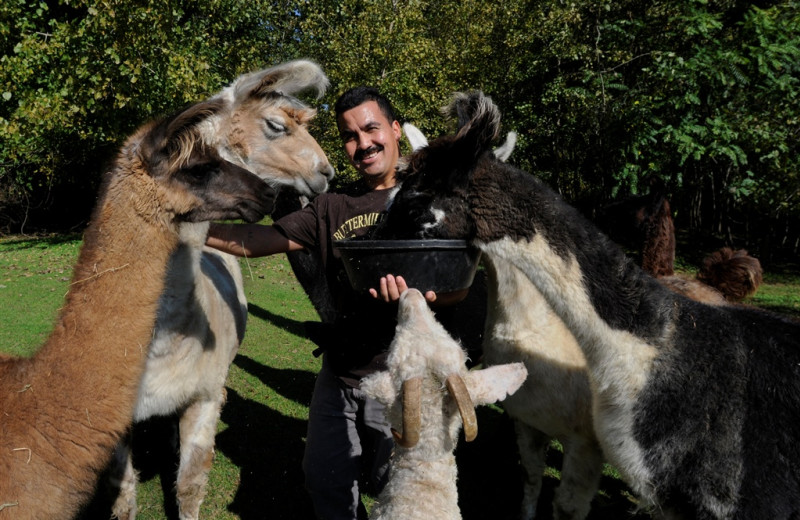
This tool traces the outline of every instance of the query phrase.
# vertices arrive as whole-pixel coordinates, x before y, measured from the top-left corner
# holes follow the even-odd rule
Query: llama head
[[[221,219],[241,219],[251,222],[259,220],[273,209],[276,191],[251,172],[221,158],[216,149],[207,145],[204,141],[200,128],[208,119],[216,116],[223,106],[217,99],[198,103],[176,114],[145,126],[128,139],[109,178],[109,192],[118,183],[133,182],[140,188],[134,192],[139,198],[135,205],[138,212],[146,218],[166,218],[178,222],[198,222]]]
[[[763,270],[759,260],[751,256],[744,249],[734,250],[728,247],[723,248],[709,255],[704,259],[700,270],[697,275],[697,279],[720,290],[729,301],[739,301],[754,294],[763,281]]]
[[[402,448],[411,449],[420,444],[419,451],[432,457],[455,448],[458,432],[463,423],[465,439],[470,442],[477,434],[477,422],[474,409],[475,405],[492,403],[503,399],[520,387],[527,375],[524,365],[517,363],[468,372],[465,365],[466,355],[458,342],[451,338],[429,308],[422,294],[415,289],[409,289],[401,295],[398,312],[398,325],[387,362],[389,370],[371,375],[362,381],[361,388],[368,395],[387,405],[390,419],[397,442]]]
[[[396,174],[401,185],[393,200],[387,217],[376,232],[376,237],[387,238],[454,238],[469,239],[475,236],[475,226],[469,212],[468,188],[474,173],[478,168],[494,163],[502,165],[493,152],[492,143],[499,133],[500,117],[499,111],[490,99],[479,92],[457,93],[448,107],[443,110],[458,121],[458,130],[456,134],[440,137],[415,151]]]
[[[328,87],[328,80],[319,65],[306,60],[297,60],[243,75],[212,98],[221,102],[222,107],[217,116],[208,120],[202,131],[206,142],[217,149],[222,157],[253,172],[273,186],[291,186],[302,195],[312,197],[327,190],[329,181],[334,177],[334,170],[320,146],[308,131],[307,125],[317,112],[295,97],[309,90],[320,97]]]

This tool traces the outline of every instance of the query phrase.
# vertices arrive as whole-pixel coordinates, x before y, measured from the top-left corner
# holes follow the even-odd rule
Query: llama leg
[[[555,492],[554,503],[554,520],[583,520],[588,514],[591,507],[591,503],[598,489],[602,473],[603,458],[601,450],[595,441],[582,438],[574,438],[564,443],[564,454],[561,481]]]
[[[113,464],[124,471],[120,472],[115,470],[111,477],[112,480],[111,485],[119,488],[119,493],[112,507],[112,518],[123,520],[134,520],[137,514],[136,489],[138,476],[133,466],[130,439],[130,434],[120,442],[115,451]]]
[[[223,398],[221,393],[219,401],[198,401],[189,406],[180,417],[179,429],[180,433],[180,459],[177,478],[176,491],[180,520],[193,520],[198,518],[200,506],[205,495],[206,484],[214,453],[215,436]]]
[[[525,479],[523,487],[523,498],[520,513],[520,520],[533,520],[536,515],[538,499],[542,488],[546,456],[546,450],[549,444],[550,438],[540,431],[518,420],[514,421],[521,462],[525,473]]]

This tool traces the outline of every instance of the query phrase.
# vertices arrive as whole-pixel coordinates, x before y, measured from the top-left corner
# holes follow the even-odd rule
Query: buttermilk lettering
[[[357,230],[367,227],[374,226],[382,220],[383,214],[378,212],[370,213],[359,215],[344,222],[333,234],[334,240],[341,240],[354,237]]]

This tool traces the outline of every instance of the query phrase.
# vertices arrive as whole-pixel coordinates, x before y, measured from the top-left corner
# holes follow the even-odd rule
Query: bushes
[[[12,0],[0,8],[0,229],[19,227],[27,206],[47,208],[62,199],[75,211],[85,210],[62,191],[93,193],[103,159],[135,125],[213,92],[242,72],[295,57],[309,57],[321,63],[333,82],[315,123],[315,133],[342,177],[354,175],[342,153],[330,106],[344,89],[363,83],[379,86],[392,100],[401,115],[431,136],[445,132],[438,111],[453,92],[478,87],[493,97],[504,113],[504,128],[521,133],[512,162],[542,177],[570,200],[585,202],[590,210],[620,195],[639,190],[642,178],[656,174],[668,184],[679,226],[705,232],[761,257],[781,248],[792,254],[800,238],[798,183],[800,115],[800,6],[790,0],[751,3],[690,1],[684,2],[509,0],[504,2],[405,0],[382,2],[354,0],[277,1],[181,0],[170,4],[113,0],[95,2]],[[10,219],[9,197],[16,197],[19,216]],[[65,219],[50,217],[49,227]]]

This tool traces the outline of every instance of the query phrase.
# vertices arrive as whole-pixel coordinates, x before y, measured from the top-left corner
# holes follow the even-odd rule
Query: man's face
[[[398,142],[401,135],[401,129],[398,121],[389,121],[379,108],[377,102],[369,100],[339,115],[337,121],[344,148],[353,166],[370,182],[378,185],[385,180],[390,180],[393,186],[395,168],[399,155],[399,147]]]

